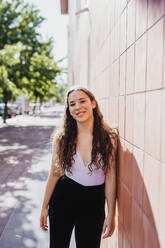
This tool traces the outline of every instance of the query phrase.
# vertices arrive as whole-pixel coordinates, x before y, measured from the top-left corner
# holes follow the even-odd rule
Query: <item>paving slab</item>
[[[48,174],[51,162],[51,135],[54,129],[54,127],[60,125],[60,113],[55,121],[52,117],[52,112],[36,118],[34,117],[27,118],[20,117],[18,123],[18,118],[12,121],[14,122],[0,128],[0,147],[1,161],[0,168],[1,172],[0,177],[0,248],[49,248],[49,231],[45,232],[39,227],[39,222],[41,206]],[[72,236],[70,248],[76,248],[73,235]],[[59,112],[56,109],[56,114]]]

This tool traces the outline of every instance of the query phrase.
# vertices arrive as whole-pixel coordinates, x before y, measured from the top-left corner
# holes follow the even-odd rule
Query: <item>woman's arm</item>
[[[59,178],[62,174],[62,170],[60,166],[58,165],[57,164],[58,158],[57,160],[56,147],[55,143],[54,141],[52,155],[52,160],[51,167],[48,178],[45,191],[44,197],[41,210],[40,221],[40,227],[44,230],[46,231],[48,228],[47,224],[48,210],[48,205],[52,194],[54,190],[56,184]]]
[[[60,177],[55,175],[50,172],[50,174],[49,174],[47,182],[45,191],[44,198],[41,211],[40,222],[40,226],[43,230],[47,230],[48,228],[47,223],[48,209],[48,205],[52,194],[55,187],[57,181],[58,181],[59,178]]]
[[[107,217],[105,219],[103,229],[103,238],[105,238],[110,237],[113,233],[115,229],[115,220],[116,202],[116,160],[117,142],[117,136],[114,141],[113,139],[113,146],[112,153],[110,161],[110,169],[108,169],[106,174],[105,181],[105,195],[107,203],[108,213]]]

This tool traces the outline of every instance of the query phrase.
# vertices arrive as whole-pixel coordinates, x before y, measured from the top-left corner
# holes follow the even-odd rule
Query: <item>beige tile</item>
[[[118,169],[118,174],[119,180],[123,181],[124,179],[124,175],[125,167],[124,167],[125,165],[124,160],[124,156],[126,151],[125,147],[125,143],[124,139],[120,138],[118,149],[119,162]]]
[[[121,14],[126,6],[127,4],[127,0],[120,0],[118,3],[120,9],[119,13]]]
[[[133,181],[132,183],[133,177],[133,147],[130,143],[126,142],[125,143],[124,160],[124,164],[123,168],[124,166],[123,177],[123,182],[127,187],[130,192],[131,195],[132,189],[132,185]]]
[[[110,34],[110,65],[114,62],[115,54],[114,52],[115,48],[115,30],[114,28]]]
[[[120,95],[124,95],[125,94],[125,90],[126,74],[126,57],[125,53],[121,56],[120,57]]]
[[[145,153],[144,160],[144,187],[143,204],[143,208],[145,213],[149,219],[150,223],[151,223],[156,227],[158,226],[159,220],[159,213],[160,205],[159,207],[160,191],[160,164],[157,160],[153,159],[150,155],[146,154]]]
[[[137,248],[144,247],[143,245],[144,243],[144,238],[143,221],[143,214],[142,210],[138,205],[136,202],[137,201],[132,200],[132,233],[131,237],[132,241],[132,246],[133,248]]]
[[[119,34],[120,40],[119,46],[120,48],[120,56],[126,49],[126,20],[127,8],[122,14],[120,18],[120,30]]]
[[[135,49],[135,92],[139,91],[143,91],[145,90],[146,72],[146,35],[144,35],[136,42]]]
[[[120,14],[121,14],[120,9],[120,3],[117,1],[115,1],[115,8],[114,6],[115,12],[115,23],[118,22]]]
[[[122,180],[118,180],[118,188],[117,186],[118,192],[117,191],[118,201],[118,214],[119,224],[120,222],[123,226],[124,218],[124,200],[125,202],[124,195],[124,190],[123,185],[121,181]]]
[[[146,31],[147,27],[147,1],[136,1],[136,39]]]
[[[149,27],[155,23],[162,15],[163,17],[164,12],[165,12],[164,8],[164,4],[165,4],[164,0],[159,0],[155,1],[151,0],[148,0],[148,27]]]
[[[163,230],[159,231],[159,244],[160,246],[158,247],[165,247],[165,236],[164,227]]]
[[[125,97],[123,96],[119,96],[119,129],[120,137],[124,138],[124,125],[125,111]]]
[[[165,192],[164,193],[165,185],[165,164],[161,164],[160,169],[160,192],[159,209],[160,213],[159,220],[159,228],[158,226],[159,233],[159,237],[161,245],[161,247],[165,247],[165,231],[164,227],[165,219],[165,196],[164,198]]]
[[[127,14],[127,48],[132,44],[135,42],[135,2],[136,4],[135,0],[133,0],[129,2],[127,8],[128,13]]]
[[[114,96],[118,96],[119,94],[119,60],[117,60],[112,66],[112,76],[111,87],[110,91],[111,89],[111,94]]]
[[[160,21],[160,22],[155,25],[152,29],[148,31],[148,50],[147,55],[148,53],[147,60],[147,90],[154,89],[162,87],[162,69],[163,62],[162,58],[163,50],[163,20]]]
[[[118,20],[115,26],[115,32],[114,30],[115,34],[115,46],[114,55],[114,59],[117,59],[119,56],[119,51],[120,45],[119,47],[120,42],[119,38],[120,24],[119,26],[120,22]]]
[[[162,126],[161,141],[161,161],[165,163],[165,90],[164,88],[162,92],[163,96],[163,101],[161,114],[162,118]]]
[[[134,119],[133,124],[134,122],[133,135],[133,143],[140,148],[144,150],[144,136],[145,118],[145,93],[142,93],[134,95],[134,109],[133,113],[134,115]]]
[[[125,188],[123,192],[124,194],[124,227],[125,233],[129,241],[130,239],[131,241],[132,227],[132,199],[130,194]],[[126,247],[125,245],[124,247]],[[125,235],[124,236],[125,238]]]
[[[111,126],[114,127],[118,127],[118,106],[119,108],[118,103],[118,97],[112,97],[108,99],[107,98],[107,102],[108,106],[107,104],[108,116],[108,120]]]
[[[134,120],[133,115],[133,95],[128,95],[130,96],[126,96],[126,120],[125,135],[125,139],[129,141],[129,142],[133,142],[133,118]]]
[[[118,247],[122,248],[123,246],[123,227],[120,221],[119,220],[118,229]]]
[[[110,33],[114,27],[114,25],[115,19],[114,21],[115,17],[115,1],[113,0],[110,2],[109,0],[109,10],[110,22],[109,20],[110,26]]]
[[[156,229],[152,224],[145,214],[143,214],[143,221],[144,237],[144,242],[143,247],[148,248],[152,248],[150,247],[155,248],[157,247],[164,248],[160,246],[158,231]]]
[[[125,233],[123,235],[123,248],[131,248],[132,246],[131,247],[131,242]]]
[[[163,86],[165,89],[165,44],[163,44],[164,48],[163,59]],[[162,43],[165,43],[165,18],[164,20],[164,34],[163,32],[164,38],[164,42]]]
[[[162,94],[161,90],[156,90],[158,91],[147,92],[146,95],[146,112],[145,131],[145,151],[151,155],[154,158],[158,160],[160,160],[160,152],[161,132],[161,114],[162,116],[161,107],[161,100]]]
[[[127,54],[126,63],[127,63],[126,68],[126,91],[127,95],[129,93],[133,93],[134,91],[134,45],[132,46],[127,50]]]
[[[143,158],[144,152],[141,150],[135,147],[133,149],[133,163],[132,161],[133,166],[133,170],[132,177],[133,177],[132,182],[132,192],[133,198],[137,201],[138,205],[142,207],[143,197],[144,182],[143,181]]]

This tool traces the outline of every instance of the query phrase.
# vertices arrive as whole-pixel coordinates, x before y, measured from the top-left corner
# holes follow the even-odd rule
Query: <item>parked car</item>
[[[7,118],[11,118],[13,114],[13,112],[11,108],[9,107],[7,107]],[[0,116],[3,116],[4,112],[4,108],[5,108],[1,103],[0,106]]]
[[[10,117],[15,116],[21,114],[22,114],[22,110],[20,106],[18,105],[9,103],[7,106],[7,118],[12,118]],[[0,103],[0,116],[3,116],[4,112],[5,105],[4,103]]]

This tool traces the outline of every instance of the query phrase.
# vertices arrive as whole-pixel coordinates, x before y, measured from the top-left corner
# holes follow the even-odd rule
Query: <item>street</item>
[[[49,232],[45,232],[41,230],[39,225],[40,211],[47,177],[51,162],[51,148],[52,134],[55,128],[61,124],[61,116],[63,112],[63,106],[57,105],[56,109],[49,109],[47,110],[39,116],[19,116],[9,119],[6,126],[0,123],[0,194],[0,248],[47,248],[49,243]],[[75,246],[73,236],[70,248],[74,248]]]

